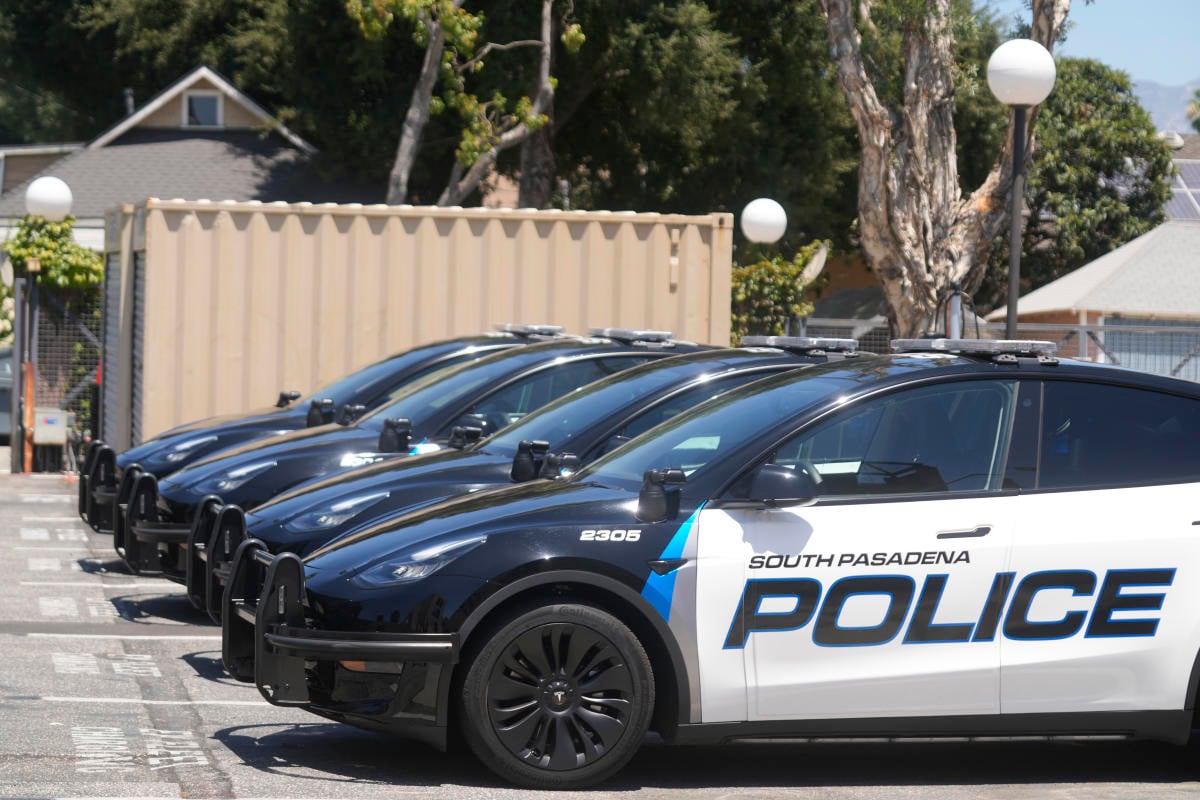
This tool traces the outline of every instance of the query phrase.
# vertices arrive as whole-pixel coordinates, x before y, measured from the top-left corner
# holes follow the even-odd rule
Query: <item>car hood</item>
[[[143,470],[160,478],[227,450],[271,436],[303,429],[306,423],[306,415],[290,409],[272,409],[271,412],[215,418],[174,429],[117,455],[117,466],[122,470],[137,463]],[[189,443],[195,443],[181,451],[176,448]]]

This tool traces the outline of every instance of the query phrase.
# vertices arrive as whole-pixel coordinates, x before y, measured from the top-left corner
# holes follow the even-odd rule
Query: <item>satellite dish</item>
[[[822,271],[827,259],[829,248],[824,242],[801,273],[800,282],[805,285],[812,283],[819,276]]]

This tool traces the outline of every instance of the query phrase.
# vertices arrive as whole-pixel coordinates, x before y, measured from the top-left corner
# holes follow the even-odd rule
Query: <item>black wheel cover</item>
[[[627,731],[635,697],[635,679],[617,647],[604,635],[586,626],[565,621],[539,625],[517,636],[504,647],[490,670],[487,688],[487,710],[493,732],[503,746],[525,764],[554,771],[576,769],[592,763],[611,750]]]

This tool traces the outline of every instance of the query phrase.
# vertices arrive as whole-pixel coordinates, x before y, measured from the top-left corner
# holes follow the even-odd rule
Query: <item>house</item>
[[[384,186],[367,186],[326,177],[315,149],[211,68],[200,66],[87,144],[61,144],[0,148],[0,164],[5,172],[0,180],[0,219],[5,222],[0,238],[6,238],[12,220],[25,216],[24,195],[29,182],[42,175],[53,175],[65,181],[72,190],[77,240],[93,249],[103,249],[104,213],[123,204],[144,201],[147,197],[274,202],[382,202]]]

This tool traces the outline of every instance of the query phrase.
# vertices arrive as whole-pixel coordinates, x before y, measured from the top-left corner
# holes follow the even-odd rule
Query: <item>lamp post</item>
[[[987,68],[987,79],[990,89],[1000,102],[1012,107],[1014,112],[1012,169],[1013,175],[1010,203],[1010,261],[1008,281],[1008,303],[1006,311],[1006,339],[1016,339],[1021,241],[1021,206],[1024,193],[1025,133],[1028,110],[1044,101],[1053,88],[1057,76],[1053,57],[1042,45],[1030,39],[1015,39],[1002,44],[990,57]]]
[[[26,271],[28,286],[29,309],[27,315],[26,353],[23,362],[23,426],[24,430],[23,471],[33,472],[33,431],[35,419],[35,384],[37,349],[37,321],[38,299],[37,295],[38,277],[41,267],[40,258],[32,257],[26,261]],[[30,183],[25,195],[25,207],[28,215],[42,218],[49,222],[61,222],[69,215],[73,200],[71,190],[65,182],[58,178],[44,175]]]
[[[787,221],[786,212],[778,202],[768,198],[758,198],[747,204],[743,210],[740,221],[742,232],[749,241],[760,243],[774,243],[781,238],[786,228]]]

